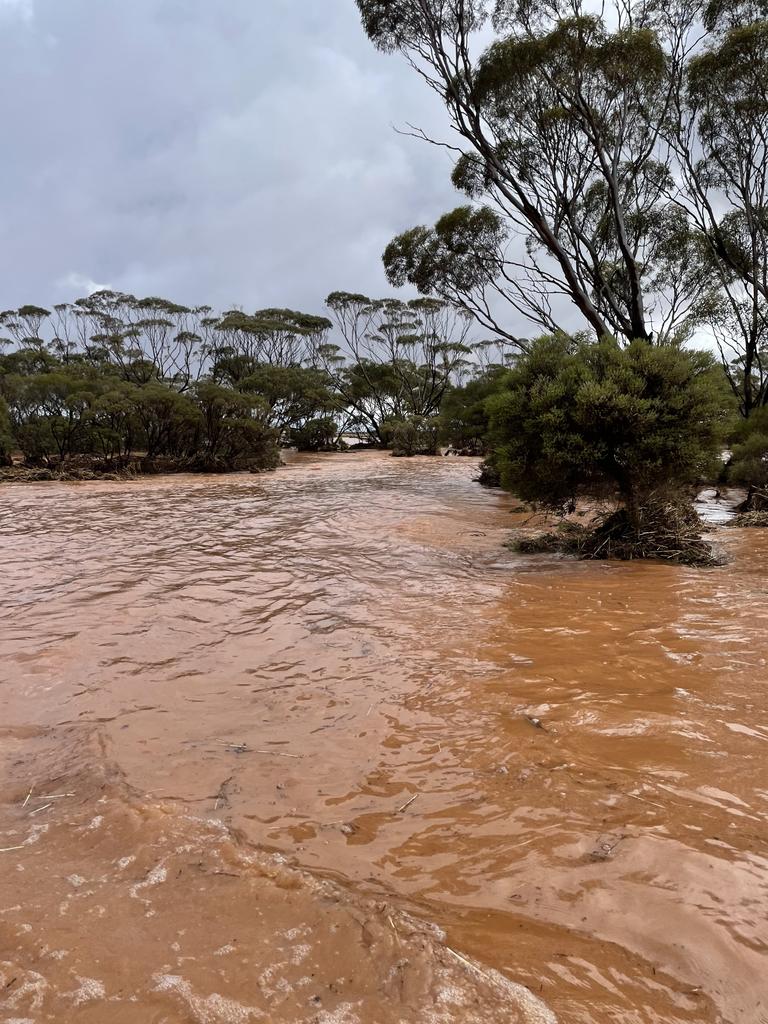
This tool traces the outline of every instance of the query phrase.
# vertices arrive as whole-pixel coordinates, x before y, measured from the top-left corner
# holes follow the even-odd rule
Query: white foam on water
[[[236,947],[230,943],[219,948],[213,952],[214,956],[220,957],[228,955],[236,951]],[[175,947],[179,944],[174,944]]]
[[[314,1024],[347,1024],[361,1024],[361,1019],[354,1009],[355,1004],[347,1003],[340,1005],[335,1011],[319,1011],[312,1019]]]
[[[65,998],[72,998],[75,1006],[88,1002],[106,999],[106,990],[104,984],[97,979],[76,976],[79,986],[75,991],[63,994]]]
[[[294,947],[291,958],[291,964],[299,966],[310,955],[312,947],[308,944],[301,944]]]
[[[171,993],[177,996],[183,1001],[194,1016],[196,1024],[250,1024],[257,1019],[263,1019],[264,1015],[260,1010],[254,1007],[249,1007],[215,993],[204,997],[196,995],[189,981],[177,975],[159,974],[152,977],[155,984],[154,991]]]
[[[15,985],[11,994],[5,996],[5,1007],[10,1010],[16,1009],[23,1002],[29,1004],[23,1008],[35,1011],[42,1009],[45,992],[49,986],[43,975],[32,971],[26,971],[25,976],[19,983]],[[10,962],[2,962],[0,966],[0,989],[5,989],[12,977],[16,976],[16,968]]]
[[[162,865],[157,865],[148,873],[143,881],[136,883],[130,887],[129,893],[132,898],[140,898],[138,894],[141,890],[155,886],[164,883],[167,879],[167,869]]]

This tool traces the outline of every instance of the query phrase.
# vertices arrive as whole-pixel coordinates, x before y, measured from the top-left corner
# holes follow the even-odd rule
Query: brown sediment
[[[47,982],[43,1008],[6,1013],[13,1019],[104,1020],[104,997],[112,1020],[239,1020],[250,1006],[273,1020],[313,1020],[356,1002],[360,1021],[431,1020],[438,994],[458,987],[458,1020],[510,1018],[519,990],[500,991],[494,969],[538,995],[565,1020],[582,1024],[764,1021],[767,887],[765,742],[768,542],[759,531],[723,531],[732,562],[724,570],[636,564],[611,565],[515,555],[504,549],[516,502],[473,485],[471,460],[393,460],[375,454],[302,458],[269,478],[183,478],[119,484],[31,485],[4,492],[0,536],[3,572],[0,709],[5,764],[0,843],[0,881],[0,923],[7,961]],[[340,989],[320,1008],[289,963],[282,1003],[271,1003],[257,980],[273,963],[291,961],[288,938],[302,923],[312,929],[313,974]],[[412,978],[391,997],[404,940]],[[161,865],[165,881],[129,893]],[[445,929],[446,941],[435,938],[426,921]],[[50,959],[42,947],[76,956]],[[354,983],[347,963],[362,964]]]
[[[15,790],[3,808],[6,831],[14,845],[3,848],[0,881],[0,1008],[11,1021],[104,1022],[119,1024],[146,1021],[242,1024],[258,1021],[292,1024],[355,1024],[369,1020],[391,1024],[414,1018],[435,1024],[554,1024],[555,1018],[528,990],[446,946],[444,934],[382,900],[354,898],[344,888],[291,867],[282,856],[257,852],[219,821],[191,817],[166,806],[137,799],[80,736],[67,758],[61,740],[47,750],[51,735],[36,736],[34,756],[18,757],[5,773],[11,784],[24,767],[39,785]]]

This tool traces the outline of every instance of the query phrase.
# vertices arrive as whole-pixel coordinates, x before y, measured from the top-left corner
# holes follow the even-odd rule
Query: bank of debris
[[[768,527],[768,510],[753,510],[739,513],[730,520],[728,525],[732,527],[753,528],[763,528]]]
[[[517,535],[510,543],[511,549],[524,554],[556,553],[584,559],[627,560],[650,559],[694,566],[714,566],[723,564],[724,558],[701,537],[702,524],[694,508],[688,502],[655,500],[644,505],[633,519],[626,508],[613,509],[597,514],[587,526],[565,519],[555,529],[532,535]]]

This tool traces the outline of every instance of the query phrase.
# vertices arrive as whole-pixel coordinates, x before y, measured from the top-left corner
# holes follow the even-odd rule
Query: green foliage
[[[388,279],[393,286],[400,287],[407,283],[414,285],[420,293],[458,296],[478,289],[498,274],[506,232],[501,217],[488,207],[462,206],[440,218],[434,228],[418,227],[409,230],[396,237],[384,250],[383,261]]]
[[[259,395],[263,403],[263,415],[267,423],[277,430],[279,434],[287,436],[292,429],[298,429],[306,422],[332,410],[335,404],[326,373],[313,367],[262,364],[252,368],[251,373],[236,384],[241,392]]]
[[[405,420],[389,420],[382,424],[382,434],[385,445],[391,448],[393,455],[397,457],[412,457],[418,455],[427,455],[432,456],[438,453],[440,426],[438,417],[413,416]]]
[[[593,345],[559,335],[540,338],[505,379],[501,391],[489,400],[494,455],[503,485],[522,499],[555,509],[571,506],[579,495],[619,495],[628,508],[635,508],[657,492],[675,491],[715,471],[724,421],[729,411],[720,375],[710,354],[650,345],[639,340],[622,349],[612,338]]]
[[[0,313],[0,325],[9,332],[11,349],[0,354],[0,399],[8,412],[8,428],[2,431],[0,459],[11,445],[20,448],[29,463],[65,465],[73,456],[92,456],[110,467],[141,456],[145,467],[205,469],[266,468],[278,463],[278,442],[288,439],[290,429],[336,411],[338,407],[314,355],[331,324],[326,318],[287,309],[264,309],[250,315],[236,310],[217,317],[208,306],[189,307],[158,297],[141,298],[105,290],[50,311],[33,305]]]
[[[447,389],[466,365],[471,349],[465,344],[469,328],[469,318],[452,304],[432,297],[423,297],[406,302],[390,299],[373,300],[358,294],[335,292],[327,300],[346,348],[324,345],[318,349],[318,355],[336,397],[337,405],[348,412],[350,428],[365,433],[372,443],[386,444],[384,424],[391,420],[406,421],[414,417],[431,417],[437,413]]]
[[[273,469],[279,462],[277,451],[277,433],[258,417],[258,411],[264,407],[261,396],[242,394],[207,380],[196,383],[193,395],[202,428],[201,433],[196,433],[194,447],[188,454],[198,468],[210,471],[236,469]]]
[[[335,419],[329,415],[306,420],[301,425],[293,427],[290,432],[290,442],[300,451],[315,452],[319,451],[330,450],[335,446],[338,430]]]
[[[729,482],[761,492],[764,497],[760,507],[768,507],[768,431],[768,405],[757,410],[746,420],[741,421],[737,429],[728,476]]]
[[[488,407],[488,400],[500,387],[507,371],[500,367],[493,367],[461,387],[453,388],[447,393],[440,410],[440,438],[442,443],[454,450],[480,455],[486,452],[490,425]]]
[[[10,419],[7,405],[4,398],[0,397],[0,466],[5,465],[10,465],[12,462],[12,454],[14,447],[14,440],[11,431]]]

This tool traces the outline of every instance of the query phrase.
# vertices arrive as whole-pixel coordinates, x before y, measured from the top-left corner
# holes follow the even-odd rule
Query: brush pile
[[[615,509],[598,516],[589,527],[569,522],[562,523],[556,530],[530,537],[519,537],[512,542],[513,550],[528,554],[549,552],[572,555],[582,559],[603,559],[620,560],[653,559],[694,566],[712,566],[722,564],[722,560],[701,537],[702,525],[693,507],[688,502],[654,499],[642,506],[634,522],[625,508]]]
[[[763,528],[768,527],[768,510],[753,510],[739,513],[730,520],[728,526],[735,527]]]

